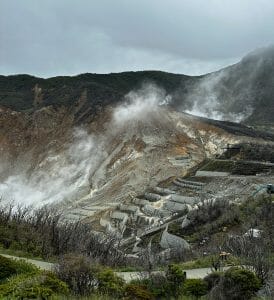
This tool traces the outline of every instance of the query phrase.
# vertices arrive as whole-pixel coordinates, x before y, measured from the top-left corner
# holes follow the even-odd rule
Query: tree
[[[92,264],[90,260],[86,257],[79,255],[65,255],[59,262],[57,266],[55,271],[58,277],[59,278],[66,283],[67,283],[72,292],[77,295],[87,295],[91,293],[97,287],[98,283],[98,279],[97,279],[100,268],[97,266]]]
[[[123,279],[119,277],[114,273],[112,269],[107,268],[98,273],[97,280],[98,278],[98,290],[104,294],[113,295],[111,296],[117,297],[121,297],[124,291],[124,289],[125,283]]]
[[[226,250],[227,250],[232,254],[241,260],[242,264],[251,267],[262,282],[265,283],[269,277],[271,268],[270,259],[270,250],[264,239],[260,238],[254,238],[250,236],[244,236],[242,237],[236,237],[230,238],[226,241],[225,246]]]
[[[231,267],[228,271],[225,272],[222,283],[224,294],[228,300],[229,299],[234,300],[251,299],[254,295],[259,289],[261,285],[259,278],[252,272],[248,270],[235,267]]]
[[[181,266],[177,264],[172,264],[168,266],[168,269],[166,275],[170,291],[174,296],[178,296],[180,294],[182,287],[183,284],[186,279],[186,275]]]
[[[184,282],[182,291],[184,295],[191,296],[193,296],[197,298],[202,296],[206,294],[208,290],[208,287],[207,282],[201,279],[186,279]]]

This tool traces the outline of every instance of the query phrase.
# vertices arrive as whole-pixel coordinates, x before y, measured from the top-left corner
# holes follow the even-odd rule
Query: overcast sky
[[[243,55],[256,48],[266,46],[274,43],[274,0],[269,0],[0,0],[0,74],[8,74],[27,73],[43,77],[62,75],[72,75],[86,72],[99,73],[117,72],[131,70],[158,70],[195,75],[210,72],[238,61]]]

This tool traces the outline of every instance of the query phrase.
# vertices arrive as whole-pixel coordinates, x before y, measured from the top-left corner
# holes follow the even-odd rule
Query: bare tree
[[[266,283],[270,275],[271,268],[270,257],[270,251],[268,247],[262,238],[255,238],[251,236],[243,236],[241,237],[235,237],[229,238],[226,242],[224,246],[227,250],[227,251],[231,253],[240,259],[241,263],[244,267],[248,268],[255,272],[257,276],[261,279],[263,283]]]

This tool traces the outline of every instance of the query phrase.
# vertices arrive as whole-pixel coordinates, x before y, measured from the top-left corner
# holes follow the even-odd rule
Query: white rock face
[[[160,246],[164,249],[168,249],[172,248],[183,249],[187,250],[191,248],[190,247],[189,243],[182,238],[179,237],[174,235],[170,234],[165,230],[162,235],[160,243]]]

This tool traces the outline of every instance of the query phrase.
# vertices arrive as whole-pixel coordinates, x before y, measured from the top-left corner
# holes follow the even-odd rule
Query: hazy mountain
[[[150,196],[143,196],[150,191],[156,191],[174,182],[180,185],[175,179],[187,176],[208,160],[221,155],[228,144],[255,145],[259,150],[266,145],[272,150],[274,138],[272,134],[255,130],[245,125],[228,121],[213,120],[208,118],[244,121],[254,123],[263,122],[268,123],[272,122],[273,103],[272,98],[273,50],[267,49],[249,55],[239,63],[218,72],[198,77],[192,77],[153,71],[101,75],[85,74],[73,77],[58,77],[46,79],[36,78],[28,75],[8,76],[0,76],[0,198],[5,202],[13,201],[15,204],[39,206],[48,205],[61,206],[64,218],[70,221],[85,219],[93,223],[95,229],[117,231],[127,237],[136,231],[128,233],[125,226],[129,210],[137,210],[138,219],[129,221],[134,230],[144,230],[151,225],[152,220],[161,225],[162,217],[170,218],[175,211],[184,209],[191,210],[192,206],[170,201],[170,194],[155,205],[148,202]],[[191,192],[189,197],[196,203],[196,196]],[[117,219],[122,220],[123,226],[117,225]],[[187,113],[193,113],[200,116],[192,116]]]
[[[236,64],[216,72],[188,81],[181,94],[179,91],[176,101],[177,106],[182,109],[188,110],[192,113],[212,118],[223,119],[234,121],[244,121],[251,124],[258,123],[267,123],[274,122],[274,47],[257,50],[244,57],[240,62]]]
[[[26,111],[30,112],[51,105],[58,107],[63,106],[77,108],[77,114],[75,119],[78,123],[94,115],[109,105],[114,106],[118,103],[123,101],[126,94],[141,87],[146,82],[152,82],[164,90],[166,94],[168,104],[180,111],[184,111],[206,117],[215,119],[235,121],[244,121],[251,124],[273,122],[274,106],[274,47],[270,47],[251,52],[238,63],[216,72],[194,77],[157,71],[128,72],[112,74],[84,74],[72,77],[66,76],[44,79],[26,75],[0,76],[0,105],[18,111]]]

